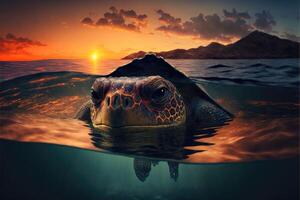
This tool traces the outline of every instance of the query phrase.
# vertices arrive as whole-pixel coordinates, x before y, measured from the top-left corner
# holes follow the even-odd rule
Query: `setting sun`
[[[97,52],[93,52],[90,57],[92,61],[96,61],[99,60],[99,53]]]

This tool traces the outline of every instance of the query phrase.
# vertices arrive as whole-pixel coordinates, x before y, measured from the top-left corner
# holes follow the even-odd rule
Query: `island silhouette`
[[[206,46],[199,46],[198,48],[184,49],[177,49],[168,51],[156,52],[150,52],[140,51],[126,56],[122,59],[131,59],[143,57],[148,53],[153,53],[164,58],[169,59],[262,59],[285,58],[299,58],[300,43],[286,39],[279,38],[279,37],[262,32],[257,30],[252,32],[248,35],[233,43],[226,45],[221,44],[216,42],[213,42]]]

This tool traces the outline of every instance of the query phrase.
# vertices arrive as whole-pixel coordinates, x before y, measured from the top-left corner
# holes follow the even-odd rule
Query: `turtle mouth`
[[[115,126],[104,124],[93,124],[94,128],[96,128],[106,132],[115,131],[123,131],[127,132],[134,131],[153,130],[166,129],[178,127],[182,127],[183,125],[183,123],[173,123],[169,124],[162,124],[156,125],[158,124],[152,125],[125,125]]]

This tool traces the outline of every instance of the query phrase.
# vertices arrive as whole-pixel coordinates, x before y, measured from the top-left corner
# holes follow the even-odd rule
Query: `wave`
[[[245,67],[251,67],[254,68],[252,67],[259,68],[274,68],[272,66],[260,63],[255,63],[257,64],[253,64]]]
[[[202,77],[194,76],[189,78],[193,79],[191,80],[198,81],[200,79],[210,81],[214,81],[219,82],[224,81],[228,81],[239,84],[244,84],[249,83],[259,85],[263,85],[266,83],[257,80],[251,79],[236,78],[232,78],[216,77]]]
[[[289,69],[297,69],[297,67],[299,71],[299,67],[290,65],[280,65],[282,66],[277,66],[276,69],[284,70]]]
[[[209,66],[208,69],[212,69],[223,68],[230,68],[233,66],[221,65],[223,64],[219,64],[217,65]]]
[[[271,69],[282,70],[291,69],[298,68],[299,70],[299,66],[287,65],[282,65],[276,66],[259,63],[255,63],[257,64],[247,65],[243,66],[243,68],[247,68],[254,69],[252,68],[267,69]]]
[[[199,83],[208,82],[222,84],[231,84],[242,85],[259,86],[263,86],[290,87],[299,87],[300,82],[298,81],[294,81],[286,83],[280,83],[268,81],[269,82],[263,81],[265,82],[253,79],[235,78],[214,77],[198,77],[192,76],[194,77],[190,77],[195,83]]]
[[[300,72],[300,69],[298,68],[292,68],[290,69],[289,69],[286,71],[284,72],[290,77],[298,77]]]
[[[294,69],[299,70],[299,66],[288,65],[284,65],[274,66],[260,63],[256,63],[256,64],[247,65],[243,65],[235,66],[219,64],[206,67],[208,68],[206,69],[210,69],[227,68],[233,68],[235,67],[237,69],[250,69],[250,70],[255,68],[261,70],[273,69],[280,70]]]

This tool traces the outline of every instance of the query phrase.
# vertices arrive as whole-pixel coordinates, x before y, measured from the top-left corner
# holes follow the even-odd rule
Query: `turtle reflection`
[[[135,156],[133,166],[137,178],[141,181],[145,181],[150,174],[152,166],[158,165],[159,161],[167,159],[179,161],[187,158],[191,154],[202,151],[200,150],[189,150],[184,147],[191,146],[212,145],[212,143],[199,142],[199,138],[213,136],[217,129],[213,128],[199,131],[198,134],[190,133],[185,128],[169,128],[171,129],[153,130],[148,130],[136,132],[102,132],[97,129],[92,129],[91,138],[93,144],[98,148],[117,153]],[[178,173],[179,163],[174,161],[167,161],[169,169],[170,178],[176,181],[178,177]]]

